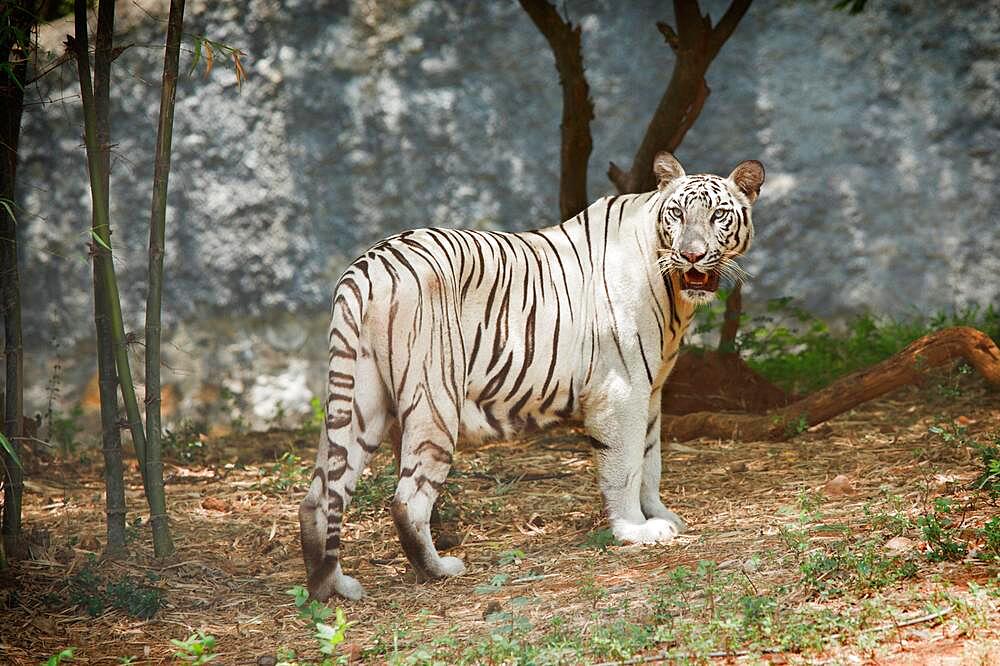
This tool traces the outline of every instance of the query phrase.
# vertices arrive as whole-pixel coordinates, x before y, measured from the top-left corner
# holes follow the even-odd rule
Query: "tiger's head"
[[[660,266],[663,274],[674,273],[679,274],[682,298],[697,304],[711,302],[723,276],[738,282],[748,276],[735,260],[749,248],[753,235],[751,207],[757,198],[765,176],[764,166],[757,160],[742,161],[727,178],[709,174],[687,175],[679,163],[670,153],[662,152],[655,157],[653,166],[659,188],[658,229],[661,246]]]

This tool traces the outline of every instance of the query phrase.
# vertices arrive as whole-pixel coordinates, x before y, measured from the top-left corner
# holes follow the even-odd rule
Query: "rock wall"
[[[185,30],[244,49],[249,80],[238,90],[231,67],[217,57],[212,73],[184,77],[179,86],[168,218],[165,376],[176,396],[175,415],[205,408],[261,425],[282,409],[290,415],[307,409],[307,396],[322,390],[327,302],[340,269],[375,239],[404,228],[429,225],[524,229],[556,222],[561,97],[550,50],[517,3],[452,0],[319,1],[189,0]],[[865,309],[893,315],[996,302],[1000,289],[997,168],[1000,143],[1000,4],[971,0],[937,3],[874,0],[860,17],[832,11],[828,3],[757,0],[710,70],[711,97],[677,155],[690,171],[726,172],[742,158],[761,158],[769,177],[755,212],[758,240],[746,265],[753,275],[745,302],[787,295],[819,314],[837,316]],[[92,299],[86,251],[89,201],[74,69],[65,65],[31,88],[25,116],[19,189],[22,273],[31,409],[42,409],[58,387],[57,402],[70,403],[93,391]],[[586,65],[596,109],[589,189],[593,199],[612,190],[603,172],[611,159],[626,167],[670,73],[673,58],[653,24],[671,18],[660,1],[572,0],[563,4],[583,29]],[[120,43],[135,43],[114,64],[112,216],[123,297],[131,329],[141,331],[151,173],[162,54],[164,1],[143,0],[144,14],[122,4]],[[54,24],[43,31],[43,44],[57,49],[67,26]],[[720,17],[725,6],[714,1],[710,13]]]

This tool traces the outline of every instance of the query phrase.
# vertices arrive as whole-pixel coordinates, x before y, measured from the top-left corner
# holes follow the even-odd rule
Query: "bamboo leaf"
[[[214,61],[213,48],[213,43],[205,39],[205,78],[208,78],[212,70]]]
[[[19,468],[23,469],[22,465],[16,452],[11,443],[4,434],[0,431],[0,448],[2,448],[15,463]]]
[[[4,198],[0,198],[0,204],[6,211],[10,217],[16,224],[17,220],[16,216],[14,212],[14,207],[13,203],[10,199]]]
[[[189,71],[189,76],[194,73],[202,57],[202,51],[203,39],[197,36],[193,36],[194,44],[194,52],[192,62]]]
[[[232,55],[236,76],[238,86],[241,90],[243,82],[246,80],[247,76],[240,59],[243,53],[240,49],[233,49]]]
[[[22,92],[25,90],[23,85],[14,72],[13,68],[9,62],[0,63],[0,70],[6,73],[9,78],[13,81]]]
[[[95,231],[91,230],[91,234],[96,243],[102,247],[110,252],[113,251],[110,245],[105,242]]]

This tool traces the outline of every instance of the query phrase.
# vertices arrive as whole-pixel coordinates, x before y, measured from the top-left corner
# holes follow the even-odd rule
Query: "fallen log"
[[[804,428],[816,425],[866,402],[906,385],[920,384],[931,369],[962,359],[972,366],[993,386],[1000,387],[1000,350],[987,334],[970,327],[952,327],[923,336],[892,357],[867,369],[853,373],[834,382],[830,385],[784,407],[772,410],[763,415],[715,412],[697,412],[679,416],[662,415],[662,434],[665,439],[685,441],[702,437],[782,441],[801,432]]]

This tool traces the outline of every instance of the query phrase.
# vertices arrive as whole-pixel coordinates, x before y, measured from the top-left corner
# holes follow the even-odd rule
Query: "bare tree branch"
[[[649,123],[627,174],[613,164],[609,170],[608,177],[620,192],[640,192],[654,189],[655,183],[652,168],[653,157],[662,150],[675,151],[699,115],[710,92],[704,77],[712,61],[745,14],[752,0],[733,0],[719,24],[713,29],[709,16],[702,14],[697,0],[673,0],[676,29],[661,21],[657,27],[677,58],[669,83]]]
[[[714,59],[724,43],[727,41],[749,8],[752,0],[734,0],[730,5],[720,21],[712,31],[709,40],[709,47],[710,59]]]

